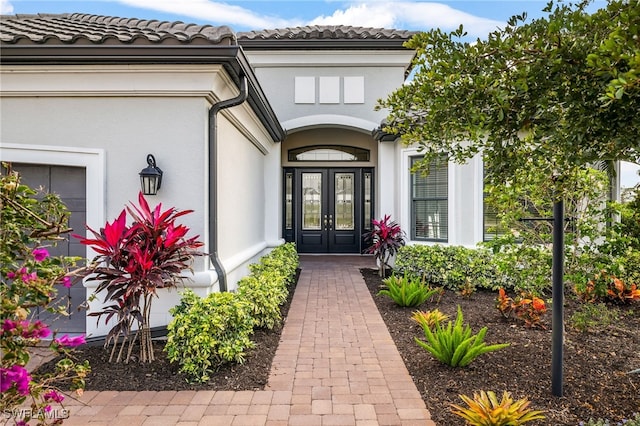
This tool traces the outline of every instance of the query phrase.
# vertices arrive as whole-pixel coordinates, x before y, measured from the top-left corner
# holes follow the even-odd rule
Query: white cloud
[[[130,6],[186,16],[208,21],[215,25],[223,25],[248,27],[257,29],[272,28],[277,28],[295,25],[300,25],[300,22],[288,20],[273,16],[263,16],[242,7],[206,0],[119,0],[120,3]]]
[[[441,3],[404,1],[394,2],[356,2],[346,9],[336,10],[331,16],[319,16],[309,23],[315,25],[347,25],[404,29],[405,28],[419,28],[425,30],[432,28],[440,28],[446,31],[456,29],[461,23],[470,35],[477,36],[483,36],[494,30],[499,26],[504,26],[504,22],[478,17]]]
[[[232,27],[259,29],[271,29],[304,25],[344,25],[403,29],[418,28],[424,30],[438,27],[446,31],[452,30],[463,24],[467,32],[472,36],[484,36],[504,23],[499,21],[478,17],[443,4],[432,2],[418,2],[407,0],[394,2],[371,0],[348,1],[345,6],[328,15],[322,15],[305,21],[288,19],[273,15],[265,15],[240,6],[208,0],[118,0],[118,2],[131,6],[196,18],[200,21],[206,20],[215,25],[228,25]],[[345,5],[341,2],[326,2],[327,5]],[[294,7],[303,7],[300,2]]]
[[[12,14],[14,10],[13,6],[9,0],[0,0],[0,14]]]

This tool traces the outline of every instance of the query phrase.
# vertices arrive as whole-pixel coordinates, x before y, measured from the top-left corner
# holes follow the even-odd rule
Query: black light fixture
[[[141,181],[141,188],[144,195],[156,195],[161,186],[163,173],[161,169],[156,166],[155,157],[151,154],[147,154],[147,160],[148,166],[139,173]]]

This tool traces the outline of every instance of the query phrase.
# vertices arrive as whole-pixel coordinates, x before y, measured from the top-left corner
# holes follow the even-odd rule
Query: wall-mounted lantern
[[[139,172],[141,183],[141,188],[144,195],[156,195],[161,186],[163,173],[161,169],[156,166],[155,157],[151,154],[147,154],[147,160],[148,166]]]

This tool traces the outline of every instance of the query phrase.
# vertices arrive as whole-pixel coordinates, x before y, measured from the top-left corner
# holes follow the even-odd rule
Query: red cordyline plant
[[[129,362],[135,341],[140,338],[140,362],[152,362],[154,357],[149,324],[152,301],[158,289],[175,287],[184,280],[183,271],[190,270],[195,256],[203,254],[196,250],[203,245],[197,237],[186,238],[189,228],[175,223],[178,218],[192,212],[192,210],[179,211],[172,207],[162,212],[162,205],[158,204],[152,211],[141,192],[136,206],[132,203],[124,209],[116,219],[97,232],[89,227],[95,238],[86,238],[76,235],[82,244],[89,246],[98,254],[89,265],[77,273],[83,276],[89,276],[88,281],[99,281],[94,294],[106,291],[103,310],[88,315],[100,317],[105,316],[105,324],[114,318],[116,322],[107,335],[105,347],[113,342],[110,358],[112,362],[117,351],[116,362]],[[131,225],[127,225],[127,211],[132,219]],[[128,341],[128,350],[123,359],[123,351]]]
[[[399,248],[405,245],[405,234],[399,225],[394,221],[390,221],[390,216],[386,215],[380,220],[372,220],[373,229],[364,235],[365,241],[371,242],[371,246],[364,251],[367,253],[374,254],[380,265],[380,276],[385,276],[385,270],[389,268],[389,261],[397,252]]]

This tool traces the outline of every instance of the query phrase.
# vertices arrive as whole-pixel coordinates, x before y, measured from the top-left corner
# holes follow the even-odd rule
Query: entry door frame
[[[362,253],[366,244],[361,236],[371,228],[371,221],[374,209],[374,176],[372,167],[305,167],[303,168],[284,168],[284,206],[283,235],[286,241],[295,242],[300,253]],[[343,230],[335,229],[336,219],[333,215],[335,210],[335,176],[339,173],[353,173],[354,179],[354,230]],[[320,229],[304,230],[302,224],[302,177],[304,173],[319,173],[322,177],[322,193],[318,196],[323,200],[320,213]]]

